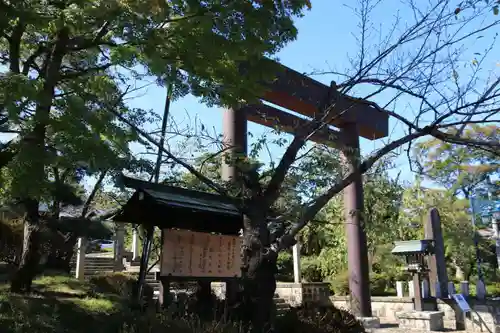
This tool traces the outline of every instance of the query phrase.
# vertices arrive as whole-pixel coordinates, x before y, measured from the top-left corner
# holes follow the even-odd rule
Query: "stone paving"
[[[375,329],[371,330],[367,330],[367,332],[376,333],[416,333],[429,332],[422,330],[416,330],[400,329],[397,323],[391,322],[381,322],[380,328]],[[453,322],[445,321],[444,324],[445,327],[444,332],[470,333],[477,333],[481,330],[470,330],[464,331],[462,330],[458,331],[456,330]]]

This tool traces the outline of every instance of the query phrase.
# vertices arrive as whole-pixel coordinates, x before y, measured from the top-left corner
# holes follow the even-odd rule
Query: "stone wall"
[[[212,292],[214,293],[217,298],[221,299],[225,299],[226,287],[226,283],[224,282],[212,282],[211,285]]]
[[[375,316],[390,322],[396,322],[397,320],[395,316],[395,312],[405,311],[409,311],[413,310],[413,303],[412,299],[408,298],[386,297],[372,297],[372,306],[373,316]],[[335,307],[347,309],[349,308],[349,296],[331,296],[330,299],[332,303]]]
[[[329,283],[277,283],[276,294],[287,302],[290,306],[299,306],[305,304],[312,303],[322,305],[330,305],[329,294],[330,296]]]
[[[493,300],[479,301],[473,298],[467,298],[468,302],[472,310],[471,316],[467,319],[466,324],[467,330],[475,330],[479,332],[500,333],[500,300]],[[373,315],[386,322],[397,322],[395,315],[396,312],[413,310],[413,302],[411,298],[385,297],[372,297],[372,305]],[[455,312],[452,306],[455,303],[451,300],[447,301],[438,300],[438,310],[444,312],[444,321],[455,321]],[[330,299],[332,304],[340,308],[349,308],[349,296],[331,296]],[[430,308],[427,310],[434,310]]]
[[[277,282],[276,294],[282,299],[291,306],[301,306],[299,305],[310,303],[326,305],[331,305],[329,297],[329,283],[287,283]],[[225,296],[226,287],[224,282],[212,282],[211,285],[212,290],[216,296],[223,299]]]

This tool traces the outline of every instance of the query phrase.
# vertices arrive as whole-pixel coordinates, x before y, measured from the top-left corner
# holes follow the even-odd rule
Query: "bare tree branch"
[[[100,173],[99,177],[87,199],[84,204],[82,209],[81,216],[83,218],[87,217],[87,214],[93,201],[101,187],[104,180],[106,176],[108,170],[104,170]]]
[[[287,232],[284,236],[280,238],[276,247],[277,251],[287,248],[292,245],[296,235],[307,225],[328,202],[332,198],[339,193],[355,179],[357,173],[350,173],[338,183],[331,187],[326,192],[315,199],[308,205],[304,209],[299,218]],[[415,139],[429,134],[430,128],[429,128],[422,132],[410,134],[385,146],[362,162],[358,171],[359,173],[363,174],[381,158],[391,151]]]
[[[209,186],[217,192],[222,195],[227,195],[227,190],[220,186],[208,178],[197,170],[192,166],[173,155],[169,150],[162,146],[151,136],[141,129],[136,126],[113,108],[110,108],[110,112],[112,112],[118,119],[126,124],[152,144],[163,151],[167,156],[175,162],[179,164],[190,172],[203,182]]]

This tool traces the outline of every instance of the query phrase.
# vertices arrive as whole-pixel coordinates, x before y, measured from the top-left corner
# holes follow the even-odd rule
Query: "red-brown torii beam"
[[[276,77],[262,97],[263,100],[293,111],[307,117],[314,118],[321,110],[330,91],[330,87],[309,77],[278,63],[274,62],[274,67],[277,68]],[[351,123],[356,123],[361,137],[371,140],[387,137],[389,128],[388,121],[389,117],[388,114],[378,110],[369,103],[341,94],[336,102],[331,116],[333,120],[330,124],[341,129]],[[338,118],[334,116],[339,114]]]
[[[265,104],[264,104],[242,106],[237,112],[243,112],[246,116],[246,120],[271,128],[277,128],[280,130],[293,135],[298,129],[307,126],[310,121],[311,120],[300,118],[290,113],[286,112]],[[317,143],[324,144],[331,147],[340,149],[345,140],[342,132],[334,130],[329,126],[325,126],[310,137],[310,140]]]

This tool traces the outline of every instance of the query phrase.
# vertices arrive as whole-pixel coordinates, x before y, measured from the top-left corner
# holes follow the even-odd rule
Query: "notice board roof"
[[[162,185],[122,176],[122,180],[125,186],[137,190],[124,206],[121,212],[113,219],[118,222],[155,225],[162,229],[171,228],[183,229],[201,232],[210,232],[224,234],[238,234],[242,226],[242,215],[238,208],[236,199],[199,191],[195,191],[173,186]]]

